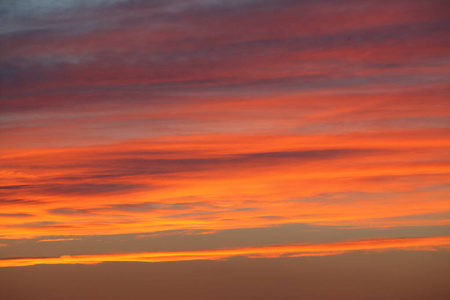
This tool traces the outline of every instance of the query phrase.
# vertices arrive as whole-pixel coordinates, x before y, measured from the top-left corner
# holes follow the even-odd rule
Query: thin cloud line
[[[66,255],[59,257],[12,258],[0,260],[0,267],[28,266],[42,264],[97,264],[105,262],[161,262],[180,261],[203,260],[222,260],[237,256],[242,256],[250,258],[264,258],[335,255],[357,251],[377,251],[400,250],[413,250],[432,251],[440,249],[450,249],[450,236],[438,236],[436,237],[400,238],[372,239],[320,244],[281,245],[269,246],[225,249],[186,251],[151,252],[131,253],[88,255]]]

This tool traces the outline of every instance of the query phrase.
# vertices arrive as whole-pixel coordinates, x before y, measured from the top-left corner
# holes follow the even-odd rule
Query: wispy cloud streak
[[[63,237],[166,232],[216,232],[229,229],[264,228],[298,223],[351,228],[375,228],[449,225],[450,152],[449,51],[448,1],[277,1],[255,0],[216,1],[141,1],[137,0],[57,1],[16,0],[0,3],[0,52],[0,139],[0,239],[37,238],[64,242]]]
[[[109,254],[97,255],[85,255],[39,258],[22,258],[4,259],[0,260],[0,267],[11,267],[26,266],[40,264],[96,264],[104,262],[118,262],[122,261],[143,262],[159,262],[178,261],[201,260],[219,260],[226,259],[237,256],[242,256],[255,258],[276,257],[320,256],[331,255],[338,255],[344,253],[356,251],[378,251],[401,250],[423,250],[438,249],[444,247],[448,248],[450,244],[450,237],[427,237],[425,238],[410,238],[365,240],[325,244],[305,245],[288,245],[245,248],[226,249],[199,251],[150,252],[138,253]]]

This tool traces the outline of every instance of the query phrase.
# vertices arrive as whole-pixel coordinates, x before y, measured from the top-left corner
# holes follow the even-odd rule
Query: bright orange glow
[[[324,256],[352,251],[402,249],[447,249],[450,224],[450,45],[448,41],[448,0],[360,1],[173,0],[159,1],[103,0],[99,1],[16,0],[0,4],[0,39],[0,257],[2,266],[120,261],[143,261],[216,260],[241,255],[249,257]]]
[[[70,241],[79,240],[81,239],[69,238],[66,238],[62,239],[44,239],[36,241],[38,242],[53,242],[66,241]]]
[[[450,245],[450,236],[445,236],[441,237],[412,238],[392,239],[365,240],[324,244],[302,245],[287,245],[243,248],[195,251],[154,252],[89,255],[64,256],[51,258],[31,258],[9,259],[0,260],[0,267],[25,266],[40,264],[95,264],[114,261],[153,262],[183,261],[192,260],[213,260],[226,259],[235,256],[258,257],[258,258],[271,257],[323,256],[324,255],[336,255],[353,251],[373,251],[403,249],[416,250],[429,250],[441,248]]]
[[[371,227],[437,225],[450,223],[447,218],[420,218],[424,214],[435,214],[450,211],[450,203],[445,185],[450,179],[450,164],[432,160],[437,154],[450,146],[448,139],[438,136],[430,141],[430,132],[413,132],[398,140],[395,132],[339,135],[335,136],[270,136],[266,135],[244,136],[239,135],[172,137],[170,143],[166,138],[143,140],[115,145],[83,148],[24,150],[9,151],[2,157],[3,165],[2,178],[8,187],[1,192],[6,199],[23,199],[3,202],[0,220],[2,238],[15,239],[54,235],[86,235],[131,233],[194,229],[213,230],[259,227],[296,223],[363,226]],[[400,219],[417,214],[415,219]]]

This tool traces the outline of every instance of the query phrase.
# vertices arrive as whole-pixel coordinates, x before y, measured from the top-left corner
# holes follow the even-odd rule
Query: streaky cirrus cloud
[[[443,232],[450,223],[449,212],[450,149],[449,54],[450,49],[449,2],[437,0],[367,1],[290,1],[244,0],[222,1],[191,0],[147,1],[135,0],[55,1],[7,0],[0,3],[0,183],[0,257],[16,257],[22,242],[32,256],[48,253],[53,244],[88,245],[99,236],[109,236],[106,243],[99,238],[96,255],[2,260],[3,266],[43,263],[95,263],[111,260],[162,261],[196,259],[222,259],[237,255],[260,256],[328,255],[349,251],[402,248],[445,249],[449,237],[435,237],[429,232]],[[355,231],[397,229],[414,234],[420,227],[431,237],[350,242],[341,241],[316,245],[249,246],[240,240],[223,242],[223,250],[180,251],[180,241],[172,251],[106,255],[109,242],[119,246],[123,235],[147,237],[169,232],[180,240],[192,233],[248,232],[255,229],[264,232],[297,224],[318,226],[331,237],[337,228]],[[277,243],[273,234],[266,244]]]
[[[260,258],[269,257],[288,257],[336,255],[348,252],[359,251],[375,251],[404,250],[431,250],[443,248],[448,250],[450,243],[450,236],[440,236],[438,237],[406,238],[365,240],[324,244],[268,246],[261,247],[192,251],[156,252],[133,253],[90,255],[80,255],[74,256],[22,258],[0,259],[0,267],[12,267],[27,266],[39,264],[96,264],[104,262],[124,261],[145,262],[160,262],[177,261],[200,260],[218,260],[230,258],[236,256],[256,257]]]

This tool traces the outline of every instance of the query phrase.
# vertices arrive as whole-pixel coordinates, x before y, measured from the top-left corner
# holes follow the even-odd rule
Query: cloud
[[[448,99],[448,4],[444,1],[255,1],[206,1],[73,0],[51,1],[7,0],[1,4],[0,102],[1,117],[0,194],[2,237],[14,239],[59,235],[107,235],[172,231],[215,231],[306,223],[355,228],[382,228],[449,224],[445,214],[450,209],[445,184],[450,179],[447,154],[450,147],[447,121],[450,110]]]
[[[68,194],[75,195],[105,194],[112,193],[123,192],[137,189],[142,187],[138,185],[110,184],[100,184],[82,183],[79,184],[67,185],[66,184],[58,185],[53,185],[51,184],[42,186],[42,190],[45,192],[50,193],[66,195]]]
[[[30,205],[36,205],[41,204],[46,202],[36,200],[26,199],[0,199],[0,206],[11,206]]]
[[[22,224],[14,225],[14,227],[36,227],[34,228],[48,227],[59,226],[60,224],[61,223],[50,221],[38,221],[40,222],[36,222],[26,223]]]
[[[6,0],[1,2],[0,11],[11,17],[16,17],[26,15],[36,15],[52,13],[60,13],[66,10],[83,8],[86,9],[98,6],[112,5],[130,0],[38,0],[40,1],[32,0]]]
[[[81,209],[61,208],[56,208],[58,209],[53,209],[49,210],[49,213],[59,215],[81,215],[88,214],[89,212],[89,210]]]
[[[22,258],[0,259],[0,267],[28,266],[39,264],[96,264],[104,262],[119,261],[152,262],[184,261],[193,260],[218,260],[227,259],[236,256],[244,256],[252,258],[277,257],[317,256],[332,255],[336,255],[348,252],[359,251],[377,251],[400,250],[426,250],[447,248],[450,244],[450,237],[446,236],[438,237],[401,238],[387,239],[378,239],[331,243],[327,244],[293,245],[285,245],[243,248],[191,251],[155,252],[113,254],[91,255],[79,255],[73,256],[67,255],[59,257],[43,258]]]
[[[209,91],[223,92],[240,88],[249,93],[256,93],[260,90],[285,93],[286,89],[300,91],[366,85],[409,85],[431,81],[445,83],[445,79],[421,72],[445,64],[447,49],[439,40],[446,31],[445,19],[439,16],[439,1],[426,5],[416,2],[385,6],[378,2],[362,5],[352,2],[354,9],[342,10],[342,14],[336,14],[325,6],[337,6],[331,2],[285,2],[278,4],[265,1],[257,1],[250,3],[222,1],[207,6],[208,1],[171,1],[167,4],[130,1],[111,10],[86,10],[92,14],[79,12],[82,23],[76,16],[71,20],[40,20],[34,27],[44,29],[23,33],[5,35],[2,64],[4,75],[2,110],[8,111],[53,110],[69,109],[86,105],[110,103],[119,94],[110,91],[127,91],[127,102],[154,102],[154,98],[174,98],[177,92],[191,91],[197,94]],[[188,9],[179,10],[175,17],[164,8],[172,6],[181,7],[185,2]],[[35,2],[44,7],[56,7],[56,1]],[[112,1],[106,1],[89,2],[94,7]],[[74,1],[64,0],[67,6],[73,6]],[[66,101],[58,101],[63,93]],[[18,5],[32,9],[32,5]],[[261,28],[260,23],[271,25]],[[396,16],[391,10],[400,11]],[[134,96],[129,93],[138,94],[139,100]],[[387,6],[391,13],[386,15]]]
[[[446,224],[445,216],[438,213],[450,209],[444,195],[448,178],[445,165],[436,161],[436,154],[442,145],[437,139],[434,146],[428,142],[431,133],[438,139],[441,135],[437,132],[401,133],[401,138],[394,134],[374,131],[369,133],[330,135],[315,134],[308,136],[282,135],[242,135],[236,134],[185,136],[172,136],[169,141],[164,137],[150,140],[145,139],[110,145],[79,148],[49,149],[4,157],[3,170],[9,174],[2,190],[5,199],[21,200],[1,202],[8,205],[9,220],[4,222],[4,238],[19,238],[65,234],[74,235],[139,233],[172,230],[211,230],[216,231],[241,228],[254,228],[296,223],[319,224],[333,226],[370,227],[434,225]],[[33,222],[24,224],[18,214],[33,214]],[[402,218],[414,214],[430,214],[428,218]],[[39,199],[35,206],[21,199]],[[52,220],[58,224],[41,224],[42,220]],[[380,183],[384,188],[380,193]]]
[[[0,189],[9,190],[20,190],[36,192],[44,194],[71,195],[75,195],[81,196],[85,195],[106,194],[121,193],[128,192],[134,190],[142,189],[144,186],[129,184],[121,184],[117,183],[105,184],[83,183],[63,184],[51,184],[43,183],[45,184],[27,185],[5,186],[0,187]]]
[[[36,241],[39,242],[54,242],[67,241],[82,240],[79,238],[64,238],[60,239],[43,239]]]
[[[33,216],[32,214],[24,213],[0,213],[0,219],[1,217],[12,218],[24,218]]]
[[[11,185],[9,186],[0,186],[0,189],[7,190],[13,190],[18,189],[27,188],[30,186],[28,185]]]

